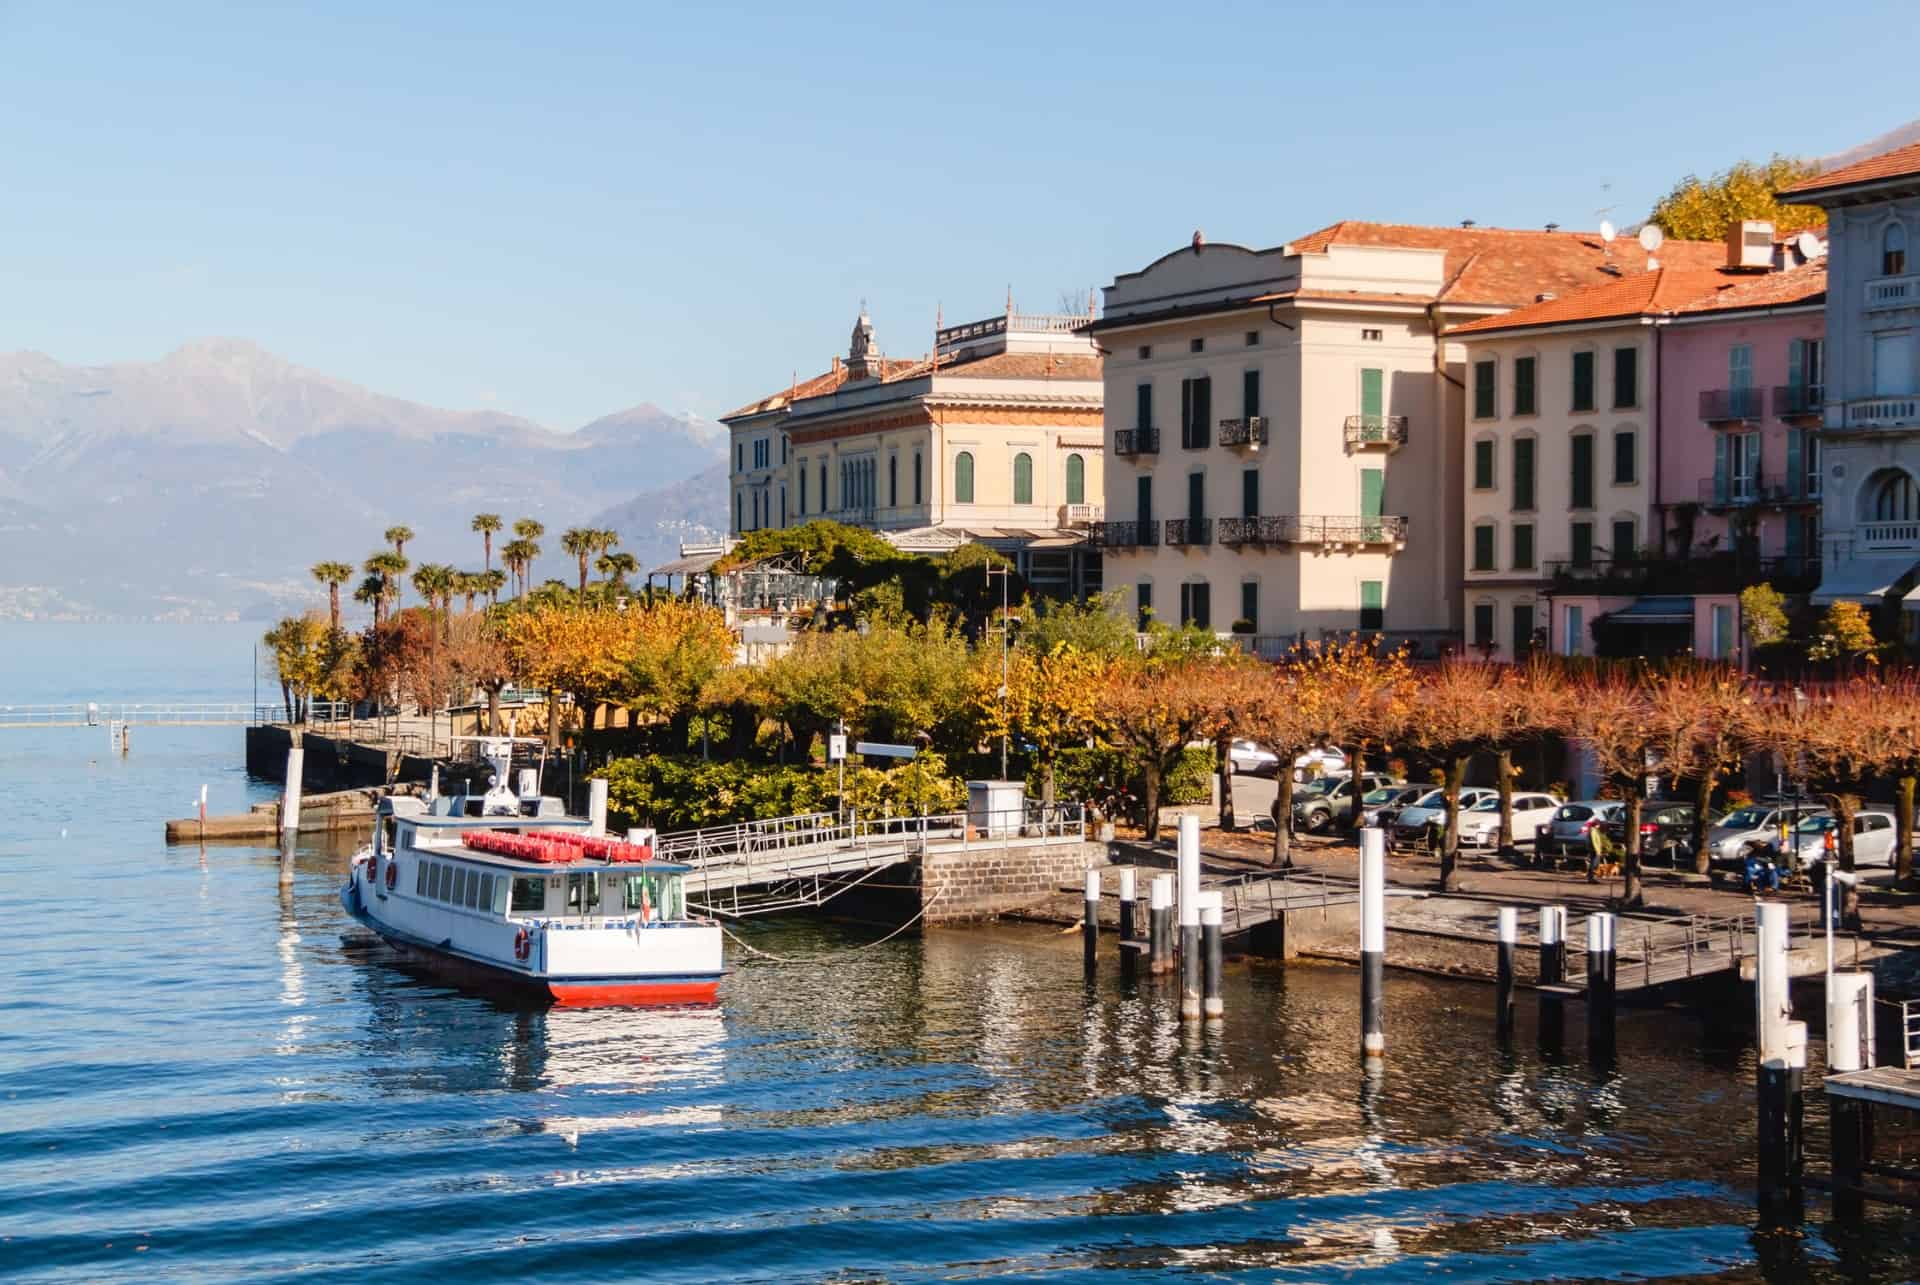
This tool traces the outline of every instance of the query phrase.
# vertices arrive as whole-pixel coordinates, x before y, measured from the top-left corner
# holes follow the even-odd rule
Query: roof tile
[[[1775,195],[1781,198],[1810,194],[1877,180],[1920,175],[1920,141],[1819,174],[1783,189]]]

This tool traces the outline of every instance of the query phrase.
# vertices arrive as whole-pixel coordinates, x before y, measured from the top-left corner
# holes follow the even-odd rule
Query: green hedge
[[[832,767],[767,765],[735,761],[707,761],[696,757],[651,755],[616,760],[594,774],[609,780],[609,821],[617,829],[644,824],[668,831],[814,812],[834,811],[837,804],[838,774]],[[845,772],[847,803],[861,815],[937,813],[963,810],[966,800],[965,783],[950,774],[938,753],[922,753],[917,771],[911,762],[888,770],[850,765]]]
[[[1144,778],[1137,763],[1127,753],[1107,747],[1075,747],[1061,752],[1055,765],[1055,796],[1062,800],[1094,800],[1110,790],[1116,782],[1124,781],[1134,795],[1143,794]],[[1172,805],[1210,802],[1212,797],[1213,751],[1207,747],[1189,746],[1163,786],[1162,803]],[[1037,781],[1029,791],[1038,797]]]

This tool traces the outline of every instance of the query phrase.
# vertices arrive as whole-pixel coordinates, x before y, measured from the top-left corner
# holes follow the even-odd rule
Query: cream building
[[[1271,250],[1209,244],[1201,239],[1106,287],[1103,317],[1088,326],[1104,351],[1110,458],[1106,484],[1107,521],[1095,527],[1095,539],[1108,553],[1107,584],[1125,587],[1133,609],[1165,620],[1253,634],[1255,649],[1270,655],[1301,639],[1362,630],[1413,643],[1422,656],[1458,643],[1461,633],[1464,357],[1445,329],[1607,278],[1639,254],[1637,246],[1604,246],[1593,234],[1414,227],[1345,222]]]
[[[872,321],[863,313],[855,325],[847,358],[816,378],[722,416],[730,431],[732,532],[792,526],[823,517],[876,530],[905,550],[936,553],[974,540],[1007,553],[1037,592],[1078,597],[1100,589],[1100,559],[1088,546],[1087,530],[1099,516],[1103,482],[1100,357],[1079,328],[1085,317],[1038,316],[1010,311],[1001,316],[937,331],[933,356],[914,360],[885,359],[877,352]]]

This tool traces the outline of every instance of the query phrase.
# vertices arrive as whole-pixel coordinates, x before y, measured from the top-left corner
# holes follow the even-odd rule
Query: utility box
[[[983,837],[1001,837],[1018,836],[1021,832],[1025,814],[1024,783],[1019,781],[969,781],[967,824],[970,832]]]

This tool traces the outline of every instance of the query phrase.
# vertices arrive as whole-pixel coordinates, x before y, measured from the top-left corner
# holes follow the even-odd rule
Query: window
[[[426,896],[428,874],[430,863],[420,861],[416,866],[416,883],[415,888],[416,896]]]
[[[1535,509],[1535,439],[1528,437],[1515,438],[1512,444],[1513,465],[1512,510],[1518,512]]]
[[[1588,509],[1594,507],[1594,437],[1589,432],[1573,435],[1570,440],[1571,454],[1570,507],[1574,509]]]
[[[1204,449],[1208,444],[1208,425],[1211,414],[1211,379],[1206,377],[1199,377],[1182,380],[1182,445],[1184,449]]]
[[[1496,445],[1492,439],[1481,439],[1473,443],[1473,488],[1477,490],[1492,490],[1496,485],[1495,473]]]
[[[1261,332],[1257,330],[1250,330],[1245,333],[1244,341],[1246,346],[1258,346],[1261,342]]]
[[[954,467],[954,498],[956,503],[969,504],[973,502],[974,490],[974,462],[972,454],[967,451],[960,451],[956,457]]]
[[[1535,379],[1537,358],[1530,356],[1516,358],[1513,364],[1514,384],[1513,415],[1531,415],[1537,413]]]
[[[1377,631],[1384,628],[1384,581],[1366,580],[1360,583],[1360,601],[1359,628],[1364,631]]]
[[[465,904],[467,908],[472,909],[478,908],[481,903],[481,897],[483,877],[477,872],[469,872],[465,898]]]
[[[898,503],[898,455],[888,455],[889,507],[897,507]]]
[[[779,524],[783,529],[788,523],[787,499],[787,490],[783,484],[779,493]]]
[[[1733,606],[1726,604],[1713,604],[1711,608],[1711,633],[1708,659],[1722,660],[1731,658],[1733,647]]]
[[[1594,528],[1592,522],[1580,521],[1571,524],[1571,560],[1574,567],[1580,569],[1590,568],[1593,564]]]
[[[1195,471],[1188,475],[1188,516],[1191,522],[1196,524],[1206,516],[1205,499],[1205,484],[1206,474],[1202,471]],[[1191,531],[1188,538],[1192,541]]]
[[[1243,415],[1250,420],[1260,415],[1260,372],[1256,370],[1243,371]]]
[[[1637,452],[1636,431],[1629,429],[1621,429],[1613,432],[1613,484],[1618,485],[1634,485],[1637,481]]]
[[[1512,642],[1512,653],[1515,660],[1523,659],[1532,649],[1534,608],[1530,602],[1515,603],[1511,608]]]
[[[1881,276],[1897,276],[1905,273],[1906,235],[1904,225],[1896,221],[1889,224],[1883,233]]]
[[[1752,346],[1748,344],[1736,344],[1730,346],[1728,356],[1729,390],[1744,390],[1752,387]]]
[[[1141,382],[1136,389],[1136,428],[1147,429],[1152,428],[1152,385],[1148,382]]]
[[[1153,612],[1151,583],[1143,580],[1136,584],[1136,627],[1138,631],[1145,632],[1151,623]]]
[[[1915,391],[1913,384],[1913,352],[1916,345],[1911,331],[1901,331],[1873,334],[1872,362],[1873,395],[1878,396],[1905,396]]]
[[[1140,345],[1137,350],[1137,358],[1140,360],[1149,360],[1152,355],[1152,349],[1150,345]]]
[[[1190,340],[1190,352],[1198,354],[1204,351],[1205,343],[1204,338],[1194,338]]]
[[[1807,430],[1800,434],[1802,444],[1801,455],[1806,498],[1819,498],[1822,494],[1820,459],[1821,451],[1821,439],[1816,431]]]
[[[1476,571],[1492,571],[1496,569],[1496,527],[1490,523],[1479,523],[1473,529],[1473,554],[1472,569]]]
[[[1258,469],[1245,469],[1242,478],[1242,517],[1255,518],[1260,515],[1260,477]]]
[[[1920,518],[1920,490],[1912,476],[1902,471],[1888,470],[1871,483],[1871,509],[1873,521],[1910,521]]]
[[[781,463],[783,466],[788,462],[789,450],[789,440],[784,435],[781,439]]]
[[[1376,520],[1382,516],[1384,493],[1384,469],[1367,468],[1360,471],[1360,515],[1363,519]],[[1376,541],[1380,536],[1377,528],[1366,537]]]
[[[743,494],[736,491],[735,500],[734,528],[738,531],[745,531]]]
[[[1259,586],[1257,581],[1243,581],[1241,586],[1240,619],[1250,626],[1249,633],[1258,633],[1258,610]]]
[[[914,456],[913,475],[913,500],[915,505],[923,504],[923,477],[922,456],[920,452],[916,451]]]
[[[1496,363],[1490,359],[1477,361],[1474,366],[1474,405],[1473,414],[1475,419],[1489,419],[1494,417],[1496,412]]]
[[[1614,351],[1614,382],[1612,406],[1616,409],[1632,408],[1638,406],[1638,388],[1637,384],[1638,364],[1638,350],[1632,347],[1620,347]]]
[[[1473,610],[1473,641],[1475,646],[1490,647],[1496,645],[1495,630],[1495,604],[1484,602],[1475,604]]]
[[[1534,527],[1532,523],[1514,523],[1512,529],[1512,548],[1513,556],[1512,565],[1514,570],[1532,570],[1535,566]]]
[[[452,890],[450,899],[453,904],[458,905],[464,901],[467,870],[461,866],[455,866],[453,870]]]
[[[1574,605],[1564,605],[1562,612],[1562,654],[1568,656],[1579,656],[1585,654],[1585,641],[1584,610],[1582,606]]]
[[[1013,470],[1013,499],[1015,504],[1028,505],[1033,503],[1033,463],[1031,455],[1025,452],[1020,452],[1015,455]]]
[[[1136,478],[1136,515],[1144,537],[1146,527],[1153,521],[1152,484],[1152,476],[1148,474]]]
[[[1616,561],[1630,561],[1637,557],[1637,536],[1635,520],[1630,519],[1616,519],[1612,524],[1612,534],[1611,557]]]
[[[1749,501],[1757,498],[1760,475],[1761,453],[1761,436],[1757,431],[1723,435],[1721,439],[1726,443],[1727,457],[1728,498],[1738,501]]]
[[[798,505],[800,515],[804,516],[808,510],[808,474],[805,461],[803,459],[799,472],[799,482]]]
[[[1210,586],[1206,581],[1181,584],[1180,620],[1181,626],[1192,625],[1201,629],[1211,629],[1210,614]]]
[[[1081,504],[1085,502],[1085,459],[1080,453],[1069,453],[1066,463],[1066,502],[1070,504]]]
[[[754,468],[759,469],[766,469],[770,463],[771,445],[769,439],[755,439],[753,446],[753,452]]]
[[[1572,353],[1572,376],[1571,409],[1576,412],[1595,410],[1595,353],[1589,349]]]
[[[1379,342],[1383,340],[1383,330],[1376,328],[1361,328],[1360,337],[1363,342]]]
[[[819,484],[819,502],[821,511],[825,512],[829,507],[828,478],[828,463],[824,458],[820,463],[818,472]]]
[[[545,879],[540,876],[521,876],[511,879],[511,909],[516,912],[527,911],[545,911]]]
[[[745,467],[745,443],[736,443],[736,471],[744,471]]]

